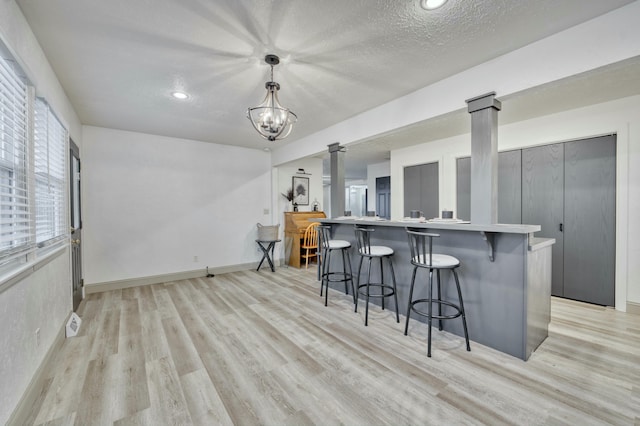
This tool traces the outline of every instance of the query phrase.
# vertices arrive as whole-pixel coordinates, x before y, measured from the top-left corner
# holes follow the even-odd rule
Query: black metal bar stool
[[[328,225],[318,225],[319,239],[321,250],[320,263],[319,268],[322,267],[321,280],[321,290],[320,295],[323,296],[323,290],[326,284],[325,301],[325,307],[328,303],[328,291],[330,282],[344,282],[345,288],[345,294],[349,294],[347,283],[350,280],[355,304],[355,290],[353,281],[351,264],[348,250],[351,246],[350,241],[331,239],[331,227]],[[331,253],[337,250],[340,250],[343,262],[343,271],[331,271],[330,267]],[[347,265],[349,270],[347,271]]]
[[[411,264],[414,265],[410,288],[404,335],[407,335],[411,311],[428,318],[428,348],[427,355],[431,358],[431,331],[432,319],[438,319],[439,325],[439,330],[442,330],[442,320],[462,317],[467,350],[470,351],[469,341],[462,295],[456,269],[460,264],[459,260],[453,256],[432,253],[432,239],[440,236],[437,234],[424,232],[407,228],[411,257]],[[442,299],[440,272],[443,269],[451,270],[455,279],[459,305]],[[416,275],[418,268],[429,269],[429,279],[428,298],[413,300],[413,293]],[[437,299],[433,298],[433,270],[437,271]],[[442,313],[442,305],[453,307],[454,313],[446,315]],[[416,304],[427,303],[428,309],[426,313],[417,309]],[[438,314],[433,314],[433,304],[438,304]]]
[[[366,296],[365,327],[368,323],[369,297],[380,297],[383,311],[385,308],[385,299],[392,296],[394,297],[396,312],[396,322],[399,322],[399,318],[396,283],[392,260],[394,252],[392,248],[384,246],[371,246],[370,241],[370,235],[375,229],[373,228],[355,225],[355,230],[358,252],[361,257],[358,272],[358,293]],[[374,257],[380,260],[380,283],[371,283],[371,264]],[[392,285],[384,284],[384,277],[383,259],[387,259],[390,267]],[[368,258],[368,274],[366,283],[360,284],[362,265],[365,258]],[[381,289],[376,293],[371,294],[371,287]],[[355,311],[357,312],[358,297],[355,297]]]

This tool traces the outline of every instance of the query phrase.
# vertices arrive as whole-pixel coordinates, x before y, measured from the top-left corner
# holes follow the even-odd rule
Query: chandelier
[[[277,94],[281,86],[273,80],[273,67],[280,62],[278,55],[269,54],[265,56],[265,62],[271,66],[271,81],[265,82],[265,87],[267,91],[266,97],[260,105],[248,108],[247,113],[247,117],[251,122],[256,131],[264,138],[273,141],[286,138],[290,133],[297,120],[296,114],[280,105]]]

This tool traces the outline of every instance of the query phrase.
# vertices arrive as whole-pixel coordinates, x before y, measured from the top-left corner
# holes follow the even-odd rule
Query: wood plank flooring
[[[351,297],[331,289],[328,308],[323,306],[315,269],[303,270],[278,268],[274,274],[267,268],[259,272],[249,271],[94,294],[83,301],[78,312],[84,320],[79,335],[64,342],[28,424],[45,425],[308,425],[440,425],[444,424],[535,425],[640,425],[640,316],[561,299],[553,299],[550,335],[527,362],[471,342],[472,352],[465,351],[463,338],[434,329],[432,358],[426,358],[426,325],[412,320],[409,337],[403,335],[403,322],[396,324],[392,311],[371,307],[368,328],[363,325],[364,308],[354,314]]]

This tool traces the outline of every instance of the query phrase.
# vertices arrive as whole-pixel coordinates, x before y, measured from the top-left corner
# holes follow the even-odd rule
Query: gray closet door
[[[512,151],[506,151],[498,153],[498,223],[517,224],[522,223],[521,204],[522,191],[521,178],[521,150],[516,150]],[[457,191],[457,218],[465,220],[470,220],[470,169],[471,161],[470,157],[465,157],[457,159],[456,171],[457,177],[456,181]]]
[[[526,149],[522,149],[522,224],[541,224],[541,231],[535,234],[540,237],[556,238],[556,242],[553,246],[552,253],[552,295],[563,296],[564,240],[562,231],[564,210],[563,206],[564,178],[564,151],[562,143]]]
[[[404,167],[404,216],[408,218],[410,210],[418,210],[421,203],[420,176],[420,166]]]
[[[404,215],[409,216],[410,210],[421,210],[427,218],[439,217],[439,173],[438,162],[415,166],[405,167],[404,172]]]
[[[616,140],[614,135],[565,143],[565,197],[564,268],[564,297],[609,306],[615,306],[615,208]]]
[[[437,161],[436,163],[425,164],[421,166],[421,177],[422,183],[421,192],[421,206],[419,210],[423,211],[425,217],[428,218],[440,217],[439,200],[439,169]]]
[[[456,197],[457,211],[453,214],[459,219],[466,220],[470,220],[470,183],[471,179],[470,171],[471,161],[470,157],[464,157],[462,158],[458,158],[456,164],[456,187],[457,193]],[[498,195],[498,199],[500,199],[500,195]]]
[[[521,165],[522,154],[521,150],[515,150],[513,151],[506,151],[498,153],[498,222],[508,224],[518,224],[522,223],[522,163]]]

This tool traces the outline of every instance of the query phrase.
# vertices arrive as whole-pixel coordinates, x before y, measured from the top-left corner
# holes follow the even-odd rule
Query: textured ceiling
[[[289,142],[463,70],[631,2],[627,0],[473,0],[451,0],[436,12],[420,9],[418,0],[181,0],[17,0],[84,124],[257,148],[270,145],[256,134],[245,117],[246,108],[261,102],[269,70],[262,60],[266,53],[278,53],[284,62],[275,69],[275,80],[282,85],[280,101],[300,116],[291,138],[277,144]],[[182,102],[170,98],[170,91],[184,89],[192,98]]]
[[[17,0],[60,80],[83,124],[256,148],[281,146],[458,72],[632,2],[628,0],[451,0],[442,8],[432,12],[420,9],[418,0],[111,0]],[[266,52],[281,55],[282,62],[275,70],[275,80],[281,84],[280,100],[300,117],[289,139],[271,144],[258,136],[245,117],[246,108],[262,101],[269,68],[262,62]],[[179,88],[192,96],[186,101],[176,101],[169,94]],[[385,136],[381,146],[399,143],[400,134]]]

